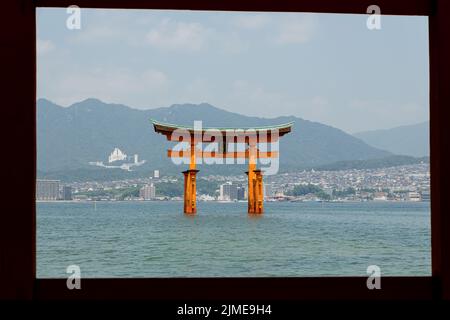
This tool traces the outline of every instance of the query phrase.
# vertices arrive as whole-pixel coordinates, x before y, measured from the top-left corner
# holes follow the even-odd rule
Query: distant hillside
[[[322,124],[294,117],[282,117],[271,119],[245,116],[225,111],[205,103],[197,105],[186,104],[148,110],[136,110],[123,105],[107,104],[95,99],[88,99],[65,108],[41,98],[37,104],[37,118],[38,170],[43,175],[49,175],[56,172],[81,172],[84,176],[94,169],[103,171],[99,175],[122,175],[122,173],[87,165],[91,161],[105,160],[114,147],[118,147],[129,155],[136,153],[148,162],[136,169],[148,173],[157,168],[164,174],[179,172],[184,169],[174,165],[167,157],[166,151],[171,144],[166,141],[164,137],[155,133],[149,119],[153,118],[161,121],[192,126],[194,120],[202,120],[205,127],[225,126],[240,127],[260,126],[284,123],[290,121],[295,121],[292,133],[281,139],[280,152],[281,170],[313,167],[346,160],[360,160],[382,158],[390,155],[390,153],[370,146],[364,142],[338,129]],[[199,168],[204,173],[229,173],[244,172],[245,166],[216,165],[213,167],[204,165]],[[125,175],[136,175],[125,171]]]
[[[148,177],[153,175],[152,171],[148,170],[132,171],[130,172],[119,169],[111,169],[107,170],[102,168],[94,167],[90,168],[84,168],[47,172],[37,171],[38,178],[49,179],[57,179],[64,182],[83,181],[107,181],[140,178],[144,176]],[[356,170],[385,168],[423,163],[429,163],[429,157],[417,157],[394,155],[378,159],[356,160],[350,160],[340,161],[314,167],[300,167],[295,169],[300,170],[309,170],[313,169],[317,171],[332,171],[356,169]],[[229,173],[237,174],[243,174],[242,170],[240,171],[235,170]],[[205,173],[215,173],[212,169]],[[221,168],[221,173],[224,173],[223,168]],[[285,172],[290,170],[279,170]],[[205,174],[203,170],[201,174]]]
[[[379,159],[357,160],[351,160],[341,161],[316,167],[315,170],[322,171],[330,171],[343,170],[356,169],[360,170],[365,169],[372,169],[385,168],[399,166],[416,164],[423,163],[429,163],[429,157],[422,157],[416,158],[416,157],[397,155]]]
[[[395,154],[406,155],[417,157],[429,156],[429,121],[413,125],[403,126],[385,130],[379,130],[362,132],[354,134],[354,136],[364,141],[371,146],[389,151]]]

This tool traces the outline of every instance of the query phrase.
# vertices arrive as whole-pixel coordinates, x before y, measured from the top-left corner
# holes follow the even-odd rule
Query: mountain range
[[[417,157],[429,156],[429,121],[416,124],[396,127],[391,129],[367,131],[354,134],[354,136],[377,148],[383,149],[397,154],[406,155]]]
[[[167,150],[172,144],[166,141],[164,137],[154,132],[150,119],[155,119],[165,122],[192,126],[195,120],[203,120],[203,127],[252,127],[294,122],[292,132],[281,139],[280,146],[280,170],[284,171],[319,166],[341,161],[375,159],[392,156],[393,152],[372,146],[360,139],[334,127],[292,116],[285,116],[271,119],[246,116],[226,111],[206,103],[198,104],[178,104],[167,107],[145,110],[134,109],[124,105],[107,103],[91,98],[65,108],[45,99],[38,99],[37,104],[37,162],[38,176],[59,172],[99,170],[108,175],[109,169],[91,167],[88,163],[94,161],[105,160],[116,146],[129,155],[138,154],[140,159],[145,159],[146,163],[136,169],[150,171],[158,168],[162,173],[175,173],[186,169],[174,165],[167,157]],[[220,165],[212,166],[200,165],[199,169],[206,173],[245,172],[245,166],[232,166]]]

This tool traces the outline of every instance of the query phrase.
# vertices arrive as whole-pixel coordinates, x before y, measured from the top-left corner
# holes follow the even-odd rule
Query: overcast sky
[[[108,102],[125,104],[134,108],[145,109],[169,106],[176,103],[196,103],[207,102],[223,109],[247,115],[269,117],[292,115],[334,126],[350,133],[416,123],[428,120],[428,33],[426,17],[381,16],[381,30],[369,30],[366,26],[367,15],[301,14],[283,13],[245,13],[172,11],[98,10],[81,9],[81,30],[66,29],[66,9],[38,9],[38,97],[48,99],[64,106],[92,97]]]

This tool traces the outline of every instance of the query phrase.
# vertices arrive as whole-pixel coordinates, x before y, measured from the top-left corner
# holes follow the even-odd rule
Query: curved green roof
[[[265,131],[276,130],[289,129],[288,133],[295,122],[292,121],[287,123],[282,124],[265,126],[255,127],[202,127],[202,131],[209,130],[217,130],[221,131],[236,130],[253,130],[260,131],[258,130]],[[194,131],[194,126],[176,125],[178,124],[165,123],[154,119],[150,119],[154,127],[157,132],[161,130],[164,131],[180,129],[186,129],[184,130]]]

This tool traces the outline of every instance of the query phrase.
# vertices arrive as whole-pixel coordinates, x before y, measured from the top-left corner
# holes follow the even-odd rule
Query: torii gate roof
[[[255,127],[202,127],[202,133],[208,130],[216,130],[221,131],[224,136],[228,131],[242,130],[244,131],[249,130],[254,130],[258,136],[260,132],[265,134],[269,134],[273,131],[278,130],[278,136],[280,137],[290,132],[294,122],[289,122],[283,124]],[[161,122],[153,119],[150,119],[153,125],[155,132],[168,136],[172,134],[172,132],[178,129],[186,130],[193,134],[194,134],[194,127]]]

